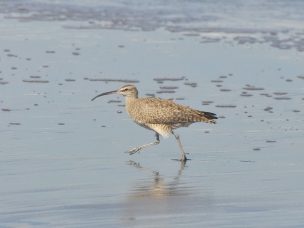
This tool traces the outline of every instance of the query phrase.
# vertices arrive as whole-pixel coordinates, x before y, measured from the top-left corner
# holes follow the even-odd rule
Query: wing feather
[[[170,100],[166,100],[158,98],[139,98],[134,106],[129,108],[128,112],[135,114],[136,115],[131,115],[135,121],[142,123],[157,124],[167,124],[171,125],[179,123],[181,124],[185,123],[204,122],[215,123],[214,119],[217,119],[216,115],[213,113],[196,110],[186,106],[175,103]]]

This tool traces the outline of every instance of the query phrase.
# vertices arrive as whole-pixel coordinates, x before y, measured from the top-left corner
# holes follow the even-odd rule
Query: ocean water
[[[304,206],[303,164],[304,80],[303,54],[304,46],[303,1],[190,1],[102,1],[33,1],[0,1],[0,130],[1,134],[0,157],[0,227],[291,227],[302,227]],[[141,96],[155,96],[168,99],[202,110],[216,113],[219,117],[216,125],[196,124],[177,130],[190,160],[185,165],[173,160],[180,155],[175,138],[162,139],[160,144],[131,156],[125,153],[130,147],[154,141],[154,133],[139,127],[131,121],[124,110],[122,97],[114,95],[90,101],[96,94],[119,88],[125,84],[136,84]]]

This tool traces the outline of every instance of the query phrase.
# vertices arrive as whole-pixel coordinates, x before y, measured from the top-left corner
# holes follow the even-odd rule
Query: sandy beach
[[[0,1],[0,130],[1,134],[0,157],[0,227],[245,227],[304,227],[304,185],[301,180],[304,176],[304,61],[304,26],[302,13],[304,5],[303,1],[249,1],[243,4],[238,1],[175,1],[171,4],[164,1],[115,1],[55,1]],[[190,160],[185,165],[173,160],[179,157],[179,150],[174,138],[162,139],[159,145],[130,156],[125,152],[132,147],[150,142],[155,138],[153,133],[133,123],[124,109],[124,98],[117,95],[107,96],[92,102],[91,98],[100,93],[116,89],[125,84],[136,84],[140,96],[154,96],[168,99],[197,109],[216,113],[219,117],[216,125],[196,124],[177,130]]]

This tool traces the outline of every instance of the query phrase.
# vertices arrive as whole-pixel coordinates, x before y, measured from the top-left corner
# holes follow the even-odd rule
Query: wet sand
[[[217,26],[207,29],[204,20],[217,24],[218,11],[200,19],[184,17],[179,21],[178,16],[165,7],[171,16],[171,20],[144,5],[134,15],[132,5],[124,11],[119,4],[117,8],[109,3],[93,10],[95,2],[85,8],[81,7],[81,1],[74,5],[69,4],[56,8],[49,5],[32,1],[29,6],[21,5],[16,9],[17,0],[10,3],[1,3],[0,44],[0,127],[1,135],[0,158],[0,227],[245,227],[302,227],[304,223],[303,153],[304,109],[303,27],[281,26],[269,26],[277,20],[277,15],[269,16],[272,20],[263,28],[255,31],[250,27],[225,25],[223,29]],[[125,153],[131,147],[152,141],[153,133],[132,123],[124,110],[123,98],[115,95],[91,102],[91,98],[101,92],[109,91],[129,83],[137,85],[140,95],[161,97],[202,110],[216,113],[219,117],[216,125],[196,124],[177,130],[190,159],[185,166],[171,159],[179,158],[179,150],[174,138],[162,139],[159,145],[132,156]],[[146,12],[149,18],[158,14],[157,20],[153,22],[130,20]],[[115,11],[127,18],[124,24],[116,19]],[[295,10],[293,21],[301,21]],[[233,4],[226,13],[234,12]],[[193,16],[198,15],[193,4]],[[286,11],[294,8],[288,4]],[[239,21],[245,15],[238,15]]]

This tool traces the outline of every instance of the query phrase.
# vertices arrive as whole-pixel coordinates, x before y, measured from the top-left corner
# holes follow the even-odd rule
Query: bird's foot
[[[188,159],[186,156],[182,156],[179,160],[181,162],[185,163],[189,160],[190,160],[192,159]]]
[[[179,162],[185,163],[189,160],[190,160],[192,159],[188,159],[185,154],[182,154],[180,158],[181,159],[171,159],[175,161],[181,161]]]
[[[132,155],[140,151],[141,149],[142,151],[142,147],[136,147],[134,148],[133,148],[127,151],[126,153],[129,153],[129,155]]]
[[[185,164],[186,164],[187,160],[188,161],[192,159],[184,158],[186,159],[181,158],[179,159],[172,159],[173,161],[177,161],[182,163]]]

